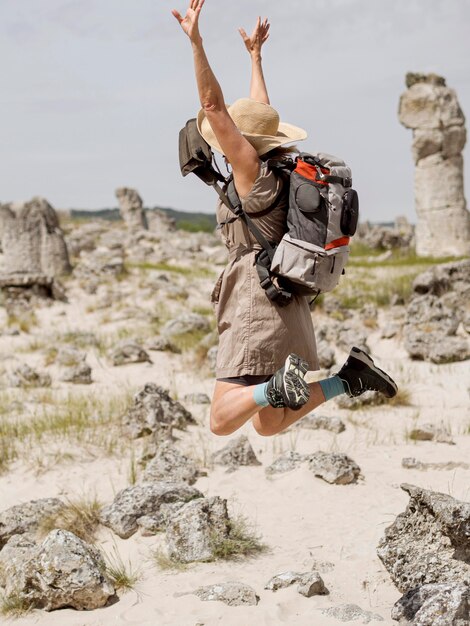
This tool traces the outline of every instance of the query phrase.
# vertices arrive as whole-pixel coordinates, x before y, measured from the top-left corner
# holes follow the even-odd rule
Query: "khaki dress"
[[[255,257],[261,246],[242,221],[238,219],[221,227],[222,236],[229,253],[228,264],[216,283],[212,296],[216,316],[219,339],[216,369],[216,378],[224,378],[251,375],[271,375],[282,366],[289,353],[294,352],[309,362],[310,370],[318,369],[315,339],[310,310],[306,297],[297,296],[285,307],[279,307],[270,301],[261,286],[255,264]],[[269,241],[279,242],[285,231],[287,197],[265,215],[255,216],[271,206],[280,193],[283,182],[274,172],[269,171],[266,164],[262,163],[259,174],[251,191],[242,201],[243,208]],[[217,222],[221,224],[233,217],[233,213],[220,202],[217,208]]]

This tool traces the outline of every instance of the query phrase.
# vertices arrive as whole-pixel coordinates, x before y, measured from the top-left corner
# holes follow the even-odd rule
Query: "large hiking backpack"
[[[356,231],[359,208],[357,192],[352,187],[351,170],[342,160],[324,153],[311,154],[302,153],[295,159],[268,160],[268,168],[279,170],[279,175],[285,176],[288,189],[287,231],[278,244],[267,241],[253,221],[244,211],[231,178],[225,178],[212,167],[212,153],[210,147],[198,133],[193,119],[189,121],[180,133],[180,165],[183,177],[192,171],[208,184],[214,187],[222,201],[236,216],[244,221],[263,249],[257,254],[256,263],[261,285],[269,298],[281,306],[287,305],[291,300],[293,294],[317,297],[320,293],[331,291],[338,283],[348,259],[350,238]],[[218,182],[224,182],[226,191],[219,187]],[[272,208],[279,202],[277,198]]]

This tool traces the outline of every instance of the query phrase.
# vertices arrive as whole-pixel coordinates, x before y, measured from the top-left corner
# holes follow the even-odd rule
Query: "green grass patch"
[[[201,341],[208,333],[206,330],[195,330],[170,337],[172,342],[181,352],[185,352],[196,349]]]
[[[352,255],[350,260],[347,266],[354,267],[374,268],[377,267],[402,267],[415,266],[423,268],[430,266],[459,261],[467,257],[425,257],[419,256],[413,251],[394,249],[389,258],[375,260],[371,259],[357,258],[360,255]],[[375,253],[368,256],[380,256]],[[378,253],[383,255],[383,250]]]
[[[412,292],[412,285],[415,278],[420,272],[416,271],[382,278],[372,276],[368,279],[353,276],[344,281],[335,291],[334,295],[339,301],[341,306],[348,309],[361,309],[365,304],[372,303],[379,307],[383,307],[389,305],[393,296],[397,296],[401,298],[406,302],[409,298]]]
[[[130,268],[134,268],[142,270],[153,270],[173,273],[189,277],[197,278],[214,277],[215,273],[213,269],[206,267],[199,266],[187,267],[176,265],[165,262],[154,263],[148,262],[135,262],[126,264]]]

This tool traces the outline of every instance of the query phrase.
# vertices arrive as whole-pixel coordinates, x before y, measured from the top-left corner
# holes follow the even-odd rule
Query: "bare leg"
[[[279,433],[325,401],[321,386],[317,383],[310,383],[310,397],[308,401],[301,409],[296,411],[286,408],[261,407],[255,403],[253,396],[254,386],[245,386],[216,381],[211,408],[211,431],[219,435],[228,435],[237,430],[251,418],[254,427],[259,434],[267,436]]]

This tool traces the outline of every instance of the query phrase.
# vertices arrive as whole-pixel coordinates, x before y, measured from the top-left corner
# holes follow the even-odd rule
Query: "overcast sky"
[[[115,206],[114,189],[119,186],[137,187],[147,206],[168,206],[184,210],[213,211],[216,193],[194,177],[181,178],[178,165],[177,144],[179,128],[199,110],[190,45],[170,11],[172,7],[185,12],[187,4],[170,0],[0,0],[0,202],[28,199],[34,195],[43,195],[57,208],[97,208]],[[283,120],[304,127],[310,136],[301,146],[308,151],[323,151],[343,157],[353,168],[354,185],[360,194],[362,219],[387,220],[403,214],[414,220],[412,179],[411,132],[400,125],[397,118],[398,101],[407,71],[436,72],[446,77],[448,85],[456,89],[464,113],[470,115],[470,0],[206,0],[201,19],[201,29],[209,59],[221,84],[227,103],[249,94],[249,59],[237,30],[240,25],[250,32],[258,14],[270,17],[272,34],[264,49],[263,61],[271,100]],[[465,148],[467,191],[470,172],[469,147]]]

